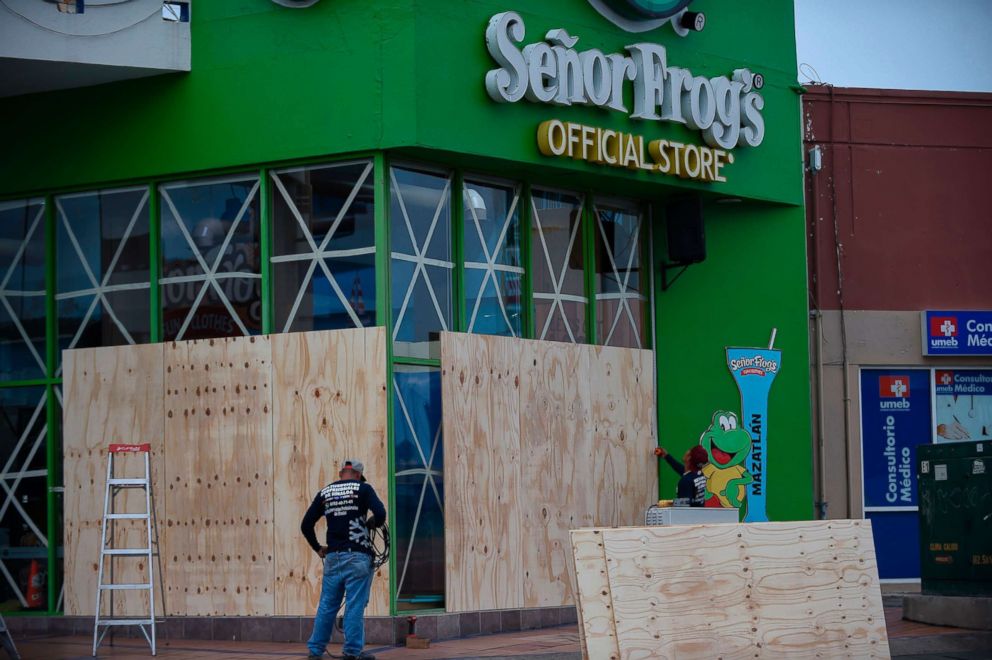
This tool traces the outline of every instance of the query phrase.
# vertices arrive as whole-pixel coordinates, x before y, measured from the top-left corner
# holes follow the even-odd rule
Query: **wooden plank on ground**
[[[80,349],[65,352],[63,362],[63,466],[65,493],[64,528],[65,566],[65,614],[90,616],[94,614],[108,447],[113,442],[151,444],[152,488],[160,535],[165,514],[165,499],[162,494],[164,468],[163,419],[163,344]],[[144,558],[116,558],[105,562],[106,581],[110,582],[110,562],[114,564],[113,582],[147,582],[147,571]],[[119,547],[147,547],[145,521],[114,521],[113,542]],[[115,593],[114,612],[121,615],[148,614],[147,593],[141,592]],[[144,492],[127,488],[116,499],[118,513],[146,511]],[[138,477],[144,474],[143,455],[121,455],[117,463],[117,475]],[[155,563],[157,586],[162,586],[162,577]],[[110,598],[104,597],[104,613],[109,612]]]
[[[167,521],[163,555],[167,567],[166,600],[170,615],[269,615],[273,613],[273,468],[271,402],[271,347],[268,337],[246,337],[171,343],[165,347],[165,429],[168,442],[166,504]]]
[[[822,657],[887,658],[889,654],[880,590],[869,521],[828,521],[618,529],[603,532],[619,650],[622,658],[742,658],[765,657],[818,658]]]
[[[523,606],[522,543],[526,542],[521,533],[521,508],[519,401],[519,358],[511,339],[444,333],[441,340],[445,491],[446,609],[451,612],[486,609],[518,608]]]
[[[570,529],[594,526],[597,494],[591,486],[594,450],[589,419],[588,353],[579,347],[559,342],[519,341],[513,343],[520,355],[520,431],[522,483],[535,494],[521,509],[524,577],[523,586],[524,607],[546,607],[568,605],[574,603],[571,573],[573,564],[568,533]]]
[[[575,567],[579,612],[579,626],[583,657],[593,660],[619,660],[620,656],[604,546],[602,530],[594,529],[571,530],[570,537]]]
[[[388,502],[388,457],[386,433],[387,399],[385,330],[378,328],[272,335],[273,362],[275,470],[274,476],[275,536],[275,615],[313,615],[320,595],[322,564],[300,534],[299,523],[313,498],[324,485],[336,480],[340,462],[348,457],[365,461],[366,477],[384,502]],[[389,616],[389,567],[386,563],[374,577],[367,615]],[[323,540],[325,524],[317,523],[318,539]]]

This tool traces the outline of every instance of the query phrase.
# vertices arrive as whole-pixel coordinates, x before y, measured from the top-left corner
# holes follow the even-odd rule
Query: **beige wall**
[[[811,317],[811,369],[814,414],[814,469],[817,499],[827,501],[826,517],[836,519],[862,516],[860,447],[861,441],[859,379],[859,368],[895,366],[932,367],[969,367],[992,366],[990,358],[928,357],[922,355],[921,316],[920,311],[845,311],[847,346],[847,366],[845,371],[840,311],[824,311],[820,320]],[[845,419],[844,381],[848,384],[849,410]],[[823,368],[818,371],[818,353]]]

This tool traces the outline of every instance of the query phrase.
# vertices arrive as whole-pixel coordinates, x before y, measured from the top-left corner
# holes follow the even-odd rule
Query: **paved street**
[[[564,626],[559,628],[466,638],[436,643],[430,649],[417,651],[396,647],[375,647],[368,650],[384,660],[470,660],[477,658],[545,660],[576,660],[580,657],[578,634],[576,626]],[[886,618],[893,657],[915,660],[969,660],[992,659],[992,633],[982,633],[955,628],[931,626],[902,620],[902,608],[886,608]],[[294,660],[306,655],[305,647],[298,644],[185,640],[176,641],[160,640],[158,657],[170,660],[230,660],[236,658],[256,660]],[[23,658],[78,660],[90,657],[90,639],[83,637],[37,637],[18,641]],[[112,647],[103,647],[99,656],[121,660],[133,660],[149,657],[147,646],[134,639],[122,639]],[[331,654],[340,654],[340,646],[331,647]]]

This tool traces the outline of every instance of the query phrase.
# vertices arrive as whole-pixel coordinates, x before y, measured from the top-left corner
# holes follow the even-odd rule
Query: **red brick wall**
[[[805,150],[819,144],[823,154],[823,168],[816,174],[807,171],[806,190],[811,307],[838,309],[837,243],[841,244],[844,308],[854,310],[911,310],[933,308],[992,308],[992,94],[874,90],[811,86],[803,101]]]

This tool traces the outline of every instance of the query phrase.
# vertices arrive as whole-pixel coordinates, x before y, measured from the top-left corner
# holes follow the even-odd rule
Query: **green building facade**
[[[770,519],[809,519],[813,514],[802,158],[792,3],[788,0],[741,3],[695,0],[688,8],[698,30],[676,30],[665,16],[689,3],[637,0],[546,0],[541,3],[324,0],[306,8],[288,8],[267,0],[192,4],[192,72],[0,99],[0,457],[4,462],[0,519],[0,602],[5,610],[61,611],[61,350],[77,347],[381,325],[389,331],[394,546],[401,571],[405,553],[442,564],[432,575],[394,578],[394,611],[411,602],[443,602],[443,523],[439,498],[419,498],[427,479],[442,483],[438,332],[448,330],[648,348],[656,351],[659,439],[675,453],[696,442],[715,409],[739,410],[739,395],[727,367],[724,346],[766,346],[772,327],[785,360],[770,397],[766,481]],[[699,200],[705,220],[707,257],[671,281],[666,210],[673,199]],[[48,571],[45,598],[28,602],[26,580],[40,568]],[[662,470],[661,495],[670,498],[676,475]]]

